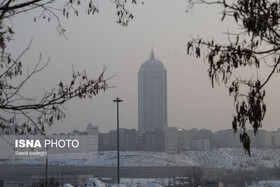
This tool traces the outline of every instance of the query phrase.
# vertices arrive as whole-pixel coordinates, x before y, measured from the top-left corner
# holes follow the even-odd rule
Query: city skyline
[[[98,187],[247,187],[280,186],[280,86],[280,1],[258,0],[234,1],[218,0],[183,0],[173,1],[167,0],[139,1],[113,0],[109,1],[95,0],[2,0],[0,4],[0,72],[0,168],[0,187],[32,186],[59,187],[93,186]]]
[[[204,6],[194,7],[190,13],[184,13],[188,4],[184,1],[171,2],[155,0],[146,2],[143,6],[129,7],[135,17],[125,29],[116,24],[115,7],[109,2],[100,3],[100,13],[93,16],[86,16],[82,13],[70,20],[60,18],[66,30],[67,39],[57,33],[55,21],[48,23],[42,20],[34,22],[35,11],[15,18],[13,30],[16,34],[12,42],[13,46],[12,52],[19,55],[32,39],[31,48],[21,60],[28,62],[30,68],[36,63],[41,52],[43,61],[47,61],[50,56],[50,61],[47,67],[30,81],[22,91],[28,96],[33,97],[45,90],[49,90],[61,81],[68,82],[72,74],[72,67],[76,70],[82,71],[86,69],[89,77],[96,78],[102,70],[104,65],[108,67],[105,76],[110,77],[118,75],[108,81],[109,89],[90,100],[75,100],[65,105],[66,118],[46,129],[49,133],[67,131],[71,129],[83,129],[89,123],[100,126],[101,131],[105,131],[116,127],[116,109],[112,100],[119,97],[125,101],[120,104],[120,127],[129,128],[137,128],[138,105],[137,84],[137,73],[141,64],[146,60],[152,43],[156,53],[156,58],[162,61],[168,71],[167,89],[168,115],[168,126],[174,126],[208,128],[212,130],[231,128],[232,116],[235,109],[232,97],[229,96],[227,87],[217,85],[213,90],[207,75],[207,65],[203,62],[203,58],[197,59],[186,54],[186,46],[189,38],[199,36],[209,40],[214,39],[220,43],[225,43],[229,40],[224,32],[233,32],[237,31],[235,22],[228,17],[221,23],[221,8],[213,6]],[[265,101],[268,107],[262,128],[276,130],[279,126],[280,111],[277,107],[280,105],[278,97],[280,93],[278,86],[279,77],[273,77],[266,91],[267,96]],[[215,25],[215,27],[207,27],[207,25]],[[161,6],[163,2],[167,6]]]

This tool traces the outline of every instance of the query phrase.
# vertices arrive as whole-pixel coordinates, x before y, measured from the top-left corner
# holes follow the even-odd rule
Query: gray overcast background
[[[125,101],[120,105],[121,127],[128,128],[137,128],[138,116],[137,75],[140,65],[147,60],[152,46],[154,50],[156,57],[164,63],[168,74],[168,125],[186,128],[207,128],[213,130],[231,128],[231,123],[233,111],[233,99],[228,94],[228,90],[223,86],[212,89],[206,72],[207,66],[202,59],[197,59],[186,55],[186,45],[191,36],[199,36],[209,39],[214,38],[218,41],[227,42],[227,36],[222,32],[233,31],[238,31],[232,18],[226,18],[225,22],[220,22],[222,7],[198,6],[193,9],[191,13],[185,13],[188,3],[184,0],[154,0],[144,1],[145,5],[129,6],[135,18],[126,29],[116,24],[116,13],[114,5],[109,1],[99,1],[100,14],[88,16],[82,12],[86,11],[80,6],[80,17],[71,16],[69,20],[61,18],[62,23],[66,30],[67,40],[62,36],[58,35],[55,20],[49,23],[45,20],[39,20],[35,23],[33,22],[34,12],[18,16],[14,21],[15,40],[11,42],[10,47],[14,54],[20,53],[33,38],[31,49],[25,56],[24,61],[30,68],[38,59],[41,52],[45,60],[50,57],[51,61],[44,71],[34,76],[32,80],[27,84],[25,92],[29,95],[37,95],[57,84],[60,80],[65,81],[70,80],[73,63],[75,70],[81,70],[86,69],[89,77],[97,77],[105,64],[109,68],[106,72],[107,77],[117,74],[115,78],[109,81],[109,85],[118,87],[110,89],[91,100],[81,100],[77,99],[65,105],[66,109],[66,117],[61,124],[60,121],[46,131],[51,132],[67,132],[75,129],[83,131],[88,123],[99,126],[100,131],[104,132],[116,128],[116,105],[111,101],[118,96]],[[280,105],[279,97],[280,93],[279,84],[279,76],[275,77],[268,85],[266,102],[268,109],[263,128],[275,130],[279,127]]]

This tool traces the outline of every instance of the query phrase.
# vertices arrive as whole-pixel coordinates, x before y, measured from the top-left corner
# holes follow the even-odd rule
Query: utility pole
[[[120,161],[119,146],[119,103],[123,101],[124,100],[120,100],[119,98],[114,99],[116,100],[112,100],[117,103],[117,183],[120,184]]]
[[[45,187],[48,187],[48,145],[47,147],[47,151],[46,158],[45,171]]]
[[[63,174],[63,168],[61,171],[61,185],[62,187],[64,183],[63,178],[64,177]]]

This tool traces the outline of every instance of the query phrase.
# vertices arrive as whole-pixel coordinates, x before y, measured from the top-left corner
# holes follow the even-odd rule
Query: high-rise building
[[[168,127],[166,128],[165,129],[165,152],[174,154],[178,152],[178,128],[176,127]]]
[[[280,132],[276,131],[277,132],[273,132],[272,137],[272,144],[274,148],[279,148],[280,146]]]
[[[142,151],[154,151],[161,152],[165,151],[165,131],[163,130],[150,130],[152,131],[138,132],[137,143],[137,150]]]
[[[140,68],[138,74],[138,130],[141,132],[150,130],[163,129],[163,127],[167,127],[167,72],[162,62],[156,59],[153,50],[152,50],[150,54],[149,60],[143,63]]]
[[[210,150],[210,141],[207,139],[201,139],[197,140],[192,140],[192,150],[198,151],[209,150]]]
[[[87,129],[88,136],[89,146],[89,150],[92,151],[97,151],[98,149],[98,126],[93,126],[92,124],[88,124]]]
[[[270,131],[262,130],[258,130],[258,135],[256,137],[256,142],[258,147],[272,147],[272,134],[274,134]]]
[[[178,138],[177,142],[178,146],[177,145],[178,149],[178,152],[187,151],[191,150],[191,136],[190,131],[180,128],[178,130],[178,135],[177,139]]]
[[[225,130],[220,130],[216,132],[215,131],[214,139],[215,145],[217,148],[228,147],[232,147],[230,148],[237,147],[242,147],[242,144],[240,142],[240,132],[238,129],[237,133],[234,133],[232,129],[227,129]]]

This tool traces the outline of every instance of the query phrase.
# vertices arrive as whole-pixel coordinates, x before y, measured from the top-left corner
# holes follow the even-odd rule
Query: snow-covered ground
[[[194,162],[191,158],[184,154],[177,154],[173,155],[162,152],[121,152],[120,155],[121,166],[194,166],[199,164]],[[89,166],[117,166],[117,156],[116,152],[112,151],[107,152],[99,152],[98,156],[92,156],[93,153],[79,153],[65,154],[49,156],[49,165],[66,165]],[[44,164],[45,162],[44,158],[33,158],[31,159],[13,159],[7,160],[1,163],[12,164],[20,164],[18,163],[27,164]]]
[[[222,148],[220,149],[214,149],[210,151],[190,151],[186,153],[192,160],[200,165],[211,167],[223,168],[230,169],[243,169],[250,170],[258,168],[272,168],[280,166],[280,149],[251,149],[251,157],[244,153],[244,151],[242,148],[238,149],[228,148]]]
[[[246,187],[279,187],[280,185],[280,181],[278,180],[269,180],[267,181],[262,181],[254,182],[254,183],[250,185],[246,185]]]
[[[107,187],[108,185],[97,179],[87,179],[89,180],[85,186],[88,187]]]
[[[121,179],[120,183],[126,186],[134,187],[139,186],[144,187],[146,186],[153,187],[165,186],[169,183],[167,182],[171,179],[165,178],[156,179],[154,178],[121,178]]]
[[[75,187],[69,183],[65,184],[64,183],[63,187]]]
[[[199,166],[199,165],[203,166],[232,169],[244,169],[248,170],[255,169],[260,167],[271,168],[280,166],[280,149],[251,149],[251,157],[244,153],[244,149],[223,148],[218,149],[214,149],[210,151],[189,151],[179,154],[170,154],[162,152],[121,152],[121,166]],[[54,165],[66,165],[89,166],[116,166],[116,152],[112,151],[108,151],[106,152],[99,152],[98,155],[93,155],[97,153],[83,153],[65,154],[49,156],[49,164]],[[18,159],[10,159],[0,163],[1,164],[44,164],[45,160],[42,158]]]
[[[162,185],[154,179],[146,179],[148,180],[142,179],[123,179],[121,180],[121,184],[112,184],[110,185],[105,183],[100,180],[94,178],[92,179],[88,179],[88,181],[85,186],[86,187],[134,187],[138,186],[145,187],[162,187]],[[165,184],[167,184],[167,180],[165,178]]]

